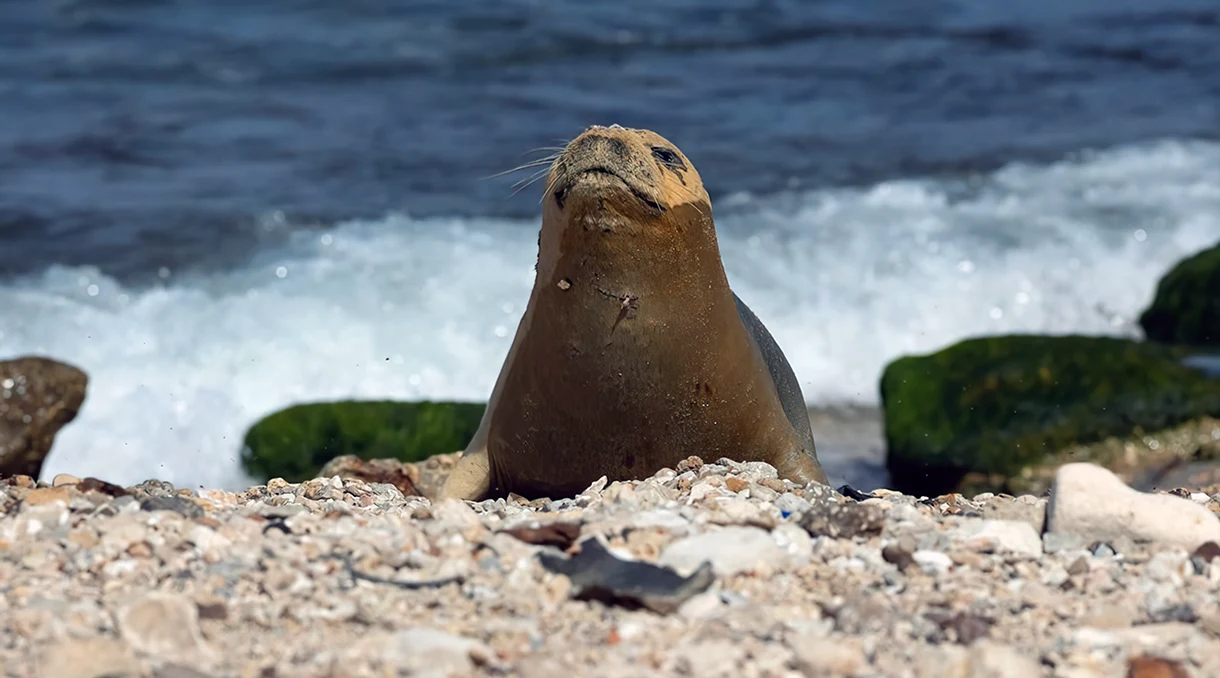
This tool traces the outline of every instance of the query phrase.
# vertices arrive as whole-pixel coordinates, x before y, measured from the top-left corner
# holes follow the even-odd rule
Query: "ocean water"
[[[263,2],[231,7],[201,2],[0,2],[0,358],[37,352],[79,364],[92,378],[80,417],[61,432],[43,473],[72,472],[130,484],[153,476],[186,486],[236,487],[248,483],[237,461],[242,435],[257,418],[293,403],[338,398],[487,398],[533,283],[540,194],[536,184],[512,196],[515,177],[488,179],[595,123],[651,127],[679,144],[708,181],[729,281],[783,345],[812,408],[875,407],[879,374],[888,360],[981,334],[1017,331],[1140,335],[1135,320],[1168,266],[1220,237],[1220,8],[1205,2],[913,2],[709,2],[585,4],[556,2],[378,3]],[[852,456],[876,440],[844,442],[833,417],[817,417],[832,480],[852,476]]]

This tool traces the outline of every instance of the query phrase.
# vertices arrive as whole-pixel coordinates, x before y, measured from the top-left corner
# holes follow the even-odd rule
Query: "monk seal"
[[[766,461],[794,483],[828,482],[818,460],[802,390],[783,352],[760,320],[730,288],[720,256],[709,197],[694,166],[675,145],[651,130],[592,126],[571,141],[553,162],[547,179],[534,287],[478,429],[438,497],[475,500],[515,493],[528,498],[573,496],[604,475],[610,480],[642,478],[691,456]]]

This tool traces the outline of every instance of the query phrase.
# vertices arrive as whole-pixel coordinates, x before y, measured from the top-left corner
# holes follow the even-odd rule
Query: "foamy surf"
[[[153,476],[185,486],[239,487],[249,483],[238,462],[241,437],[256,419],[291,403],[341,398],[486,399],[532,286],[538,223],[483,219],[426,219],[395,215],[380,220],[343,223],[324,231],[298,231],[288,247],[262,252],[247,268],[198,276],[167,275],[159,285],[128,289],[93,269],[53,267],[39,276],[0,284],[0,356],[41,353],[80,365],[92,377],[88,398],[77,420],[61,432],[43,474],[95,475],[127,485]],[[876,404],[878,375],[888,361],[905,353],[930,351],[967,336],[1006,332],[1138,334],[1134,320],[1150,298],[1159,277],[1177,260],[1220,239],[1220,144],[1167,142],[1090,154],[1047,166],[1016,165],[973,179],[890,181],[870,188],[727,196],[716,203],[721,248],[730,281],[782,344],[811,404]]]

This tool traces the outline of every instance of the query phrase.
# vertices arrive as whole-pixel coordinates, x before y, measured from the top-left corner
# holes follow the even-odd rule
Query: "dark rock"
[[[1159,281],[1153,301],[1140,317],[1140,323],[1148,340],[1188,345],[1220,347],[1220,243],[1178,263]]]
[[[1128,659],[1127,678],[1190,678],[1190,674],[1186,670],[1181,663],[1176,661],[1157,657],[1141,656]]]
[[[1209,563],[1216,558],[1220,558],[1220,544],[1214,541],[1209,541],[1200,545],[1192,554],[1192,558],[1201,558],[1204,562]]]
[[[661,614],[673,613],[687,599],[708,589],[715,579],[711,564],[706,562],[688,577],[683,577],[673,570],[643,562],[622,560],[613,555],[594,537],[580,542],[580,551],[569,559],[547,552],[538,553],[541,563],[548,571],[567,576],[573,584],[572,597],[578,600],[594,600],[631,609],[645,608]]]
[[[88,382],[88,376],[80,369],[51,359],[39,357],[23,357],[14,360],[0,362],[0,476],[27,475],[37,480],[58,431],[74,419],[85,399]]]
[[[879,506],[871,504],[859,504],[855,503],[839,504],[828,502],[818,502],[800,517],[798,524],[813,536],[823,536],[848,539],[858,536],[865,536],[879,534],[884,526],[885,511]]]
[[[317,476],[327,478],[337,476],[346,479],[356,479],[369,483],[381,483],[395,486],[405,496],[423,495],[412,478],[411,466],[396,459],[379,459],[365,460],[353,455],[343,455],[326,463]]]
[[[904,543],[901,539],[900,541],[890,543],[883,547],[881,553],[884,560],[894,565],[901,571],[906,571],[915,565],[913,554],[914,550],[912,545]]]
[[[1220,414],[1220,382],[1182,363],[1189,349],[1109,337],[1015,335],[976,338],[963,341],[931,355],[900,358],[887,366],[881,380],[888,468],[894,489],[910,494],[931,496],[955,490],[967,474],[993,475],[1001,479],[1018,478],[1024,469],[1053,461],[1056,454],[1073,445],[1161,430],[1201,417]]]
[[[270,415],[253,425],[246,434],[242,452],[242,465],[248,473],[265,481],[277,477],[293,482],[300,482],[317,477],[325,464],[338,457],[349,455],[362,459],[393,459],[404,462],[416,462],[438,454],[450,453],[465,447],[477,429],[486,406],[476,403],[368,401],[344,401],[296,405]]]
[[[199,619],[210,620],[226,620],[228,617],[228,609],[224,602],[215,602],[217,603],[201,604],[197,603],[198,615]]]
[[[138,500],[142,500],[153,497],[176,496],[177,491],[171,482],[151,479],[142,482],[134,486],[127,488],[129,494]]]
[[[143,511],[169,511],[178,513],[188,518],[195,518],[204,516],[204,509],[191,500],[177,496],[156,496],[144,500],[140,506]]]
[[[77,489],[82,492],[86,492],[95,491],[113,497],[118,497],[128,495],[128,491],[120,486],[92,477],[87,477],[77,485]]]
[[[991,627],[996,622],[992,619],[968,612],[958,612],[951,615],[944,611],[936,610],[928,613],[928,617],[938,625],[948,635],[949,639],[963,645],[968,645],[988,635]]]
[[[524,542],[535,545],[553,546],[566,551],[576,540],[580,536],[581,524],[573,522],[550,522],[535,526],[519,526],[502,531]]]

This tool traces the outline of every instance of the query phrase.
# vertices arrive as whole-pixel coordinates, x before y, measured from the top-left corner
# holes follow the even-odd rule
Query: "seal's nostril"
[[[582,151],[595,151],[613,155],[620,158],[626,158],[628,151],[626,144],[620,139],[596,135],[588,135],[579,144],[578,149]]]

